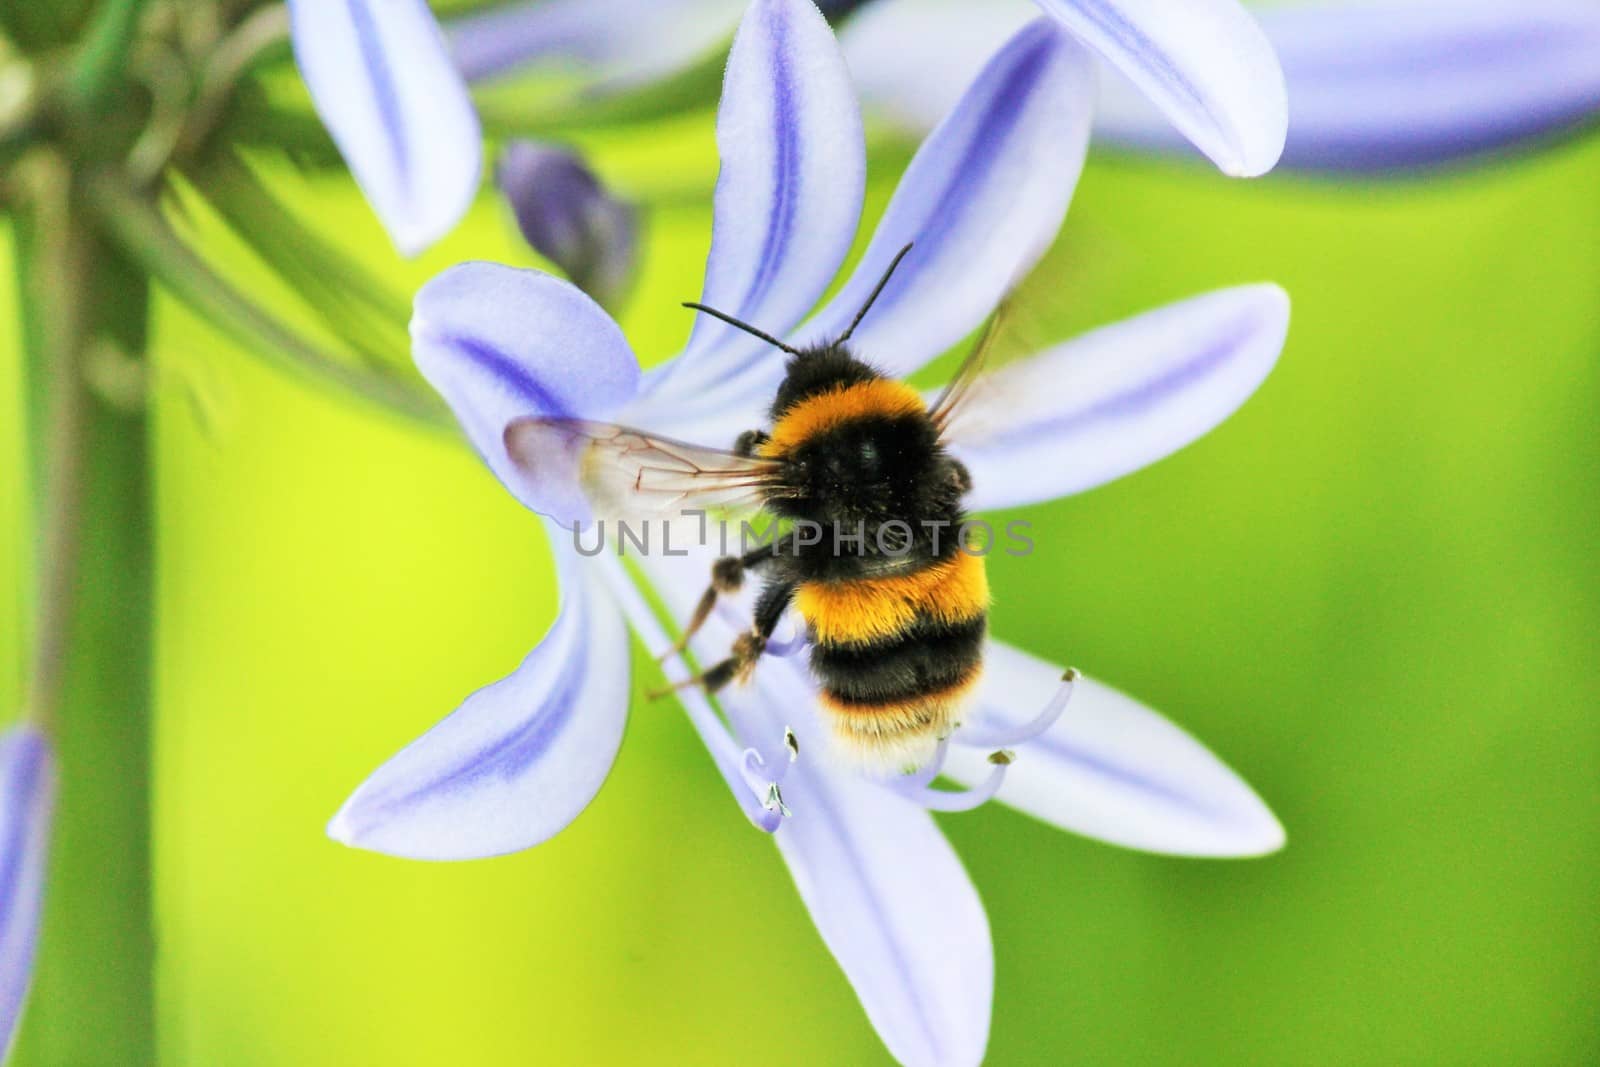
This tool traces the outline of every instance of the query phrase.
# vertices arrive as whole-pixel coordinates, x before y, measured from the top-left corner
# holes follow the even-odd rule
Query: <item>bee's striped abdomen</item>
[[[941,738],[953,730],[980,677],[989,593],[983,559],[960,550],[909,575],[802,584],[795,599],[812,635],[811,666],[822,687],[821,703],[844,750],[866,765],[897,771],[926,761]]]

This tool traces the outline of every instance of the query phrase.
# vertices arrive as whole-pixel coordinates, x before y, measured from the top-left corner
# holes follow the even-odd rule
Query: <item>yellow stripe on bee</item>
[[[803,583],[797,591],[796,606],[810,627],[815,641],[822,644],[863,643],[894,637],[907,629],[919,616],[947,623],[967,622],[987,612],[991,596],[983,558],[960,550],[953,556],[910,574],[888,577]]]
[[[918,391],[902,382],[890,379],[875,379],[848,385],[805,398],[788,410],[777,422],[761,451],[766,458],[781,457],[807,440],[844,422],[871,416],[900,416],[924,414],[927,407]]]

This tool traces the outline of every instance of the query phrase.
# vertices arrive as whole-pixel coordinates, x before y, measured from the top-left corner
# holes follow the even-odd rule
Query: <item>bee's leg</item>
[[[698,602],[679,639],[658,657],[658,663],[682,653],[709,617],[720,595],[736,593],[742,586],[745,572],[762,567],[786,551],[787,538],[775,540],[737,557],[720,557],[713,565],[711,583]]]
[[[736,440],[733,450],[737,455],[746,458],[751,458],[757,455],[761,447],[770,440],[770,435],[765,431],[757,429],[744,431]]]
[[[767,585],[757,602],[752,629],[736,639],[731,655],[699,674],[651,695],[656,696],[694,685],[702,685],[708,693],[715,693],[733,680],[746,681],[795,594],[796,584],[786,581],[774,581]]]

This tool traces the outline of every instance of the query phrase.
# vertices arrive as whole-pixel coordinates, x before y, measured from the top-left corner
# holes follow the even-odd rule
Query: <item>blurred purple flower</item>
[[[538,0],[467,16],[452,22],[448,43],[423,0],[288,0],[296,58],[317,110],[401,253],[414,255],[447,233],[465,213],[477,189],[481,168],[481,132],[466,84],[536,63],[577,67],[604,89],[627,88],[665,76],[706,55],[732,31],[746,0]],[[1282,150],[1286,118],[1282,73],[1264,35],[1236,0],[1035,0],[1040,8],[1119,71],[1186,137],[1230,175],[1258,175],[1271,169]],[[919,20],[876,38],[890,54],[871,58],[904,69],[908,58],[923,60],[911,92],[921,92],[929,78],[961,85],[980,67],[990,51],[1025,20],[1001,16],[1002,33],[979,35],[986,45],[958,71],[941,69],[930,49],[951,43],[926,29]],[[833,14],[862,5],[832,3]],[[943,89],[938,114],[954,99]]]
[[[497,183],[510,204],[522,235],[535,250],[561,268],[566,277],[604,306],[613,308],[632,280],[638,251],[638,209],[607,191],[577,153],[556,145],[515,140],[503,149],[497,168]]]
[[[1590,0],[1314,0],[1263,8],[1256,14],[1282,65],[1288,87],[1290,129],[1280,166],[1310,171],[1382,172],[1447,163],[1568,130],[1600,114],[1600,5]],[[1026,21],[1033,7],[1029,0],[880,0],[846,26],[840,36],[865,100],[913,129],[928,129],[953,98],[961,74],[977,69],[995,43]],[[1186,146],[1137,88],[1112,70],[1105,70],[1096,134],[1129,147],[1179,151]]]
[[[878,62],[911,74],[910,89],[931,88],[937,103],[921,113],[941,118],[990,53],[1041,9],[1130,80],[1156,109],[1227,174],[1252,177],[1271,170],[1282,148],[1286,118],[1282,73],[1263,34],[1237,0],[1057,0],[960,2],[961,22],[999,27],[961,42],[962,66],[952,70],[939,64],[940,53],[950,41],[939,36],[938,15],[956,10],[948,0],[875,3],[858,0],[825,0],[818,6],[832,19],[877,7],[897,7],[903,11],[865,64],[850,56],[853,71],[872,85]],[[557,56],[604,74],[610,85],[631,85],[667,74],[704,55],[728,35],[744,6],[744,0],[535,0],[460,19],[452,25],[451,41],[461,67],[473,81]]]
[[[584,77],[591,90],[606,91],[626,88],[669,76],[708,56],[731,35],[748,0],[523,0],[453,19],[448,28],[452,53],[468,80],[475,82],[513,73],[535,64],[553,66]]]
[[[13,1041],[30,982],[37,937],[51,817],[55,793],[55,767],[49,744],[33,727],[23,725],[0,734],[0,1059]]]
[[[722,693],[723,718],[697,689],[682,691],[686,711],[736,800],[754,824],[774,834],[800,893],[890,1051],[905,1064],[977,1064],[986,1048],[993,988],[992,940],[975,888],[927,810],[967,808],[991,796],[1055,825],[1135,848],[1190,855],[1249,856],[1280,848],[1284,832],[1256,795],[1205,748],[1136,701],[1087,678],[1062,685],[1062,669],[995,641],[978,707],[946,747],[944,773],[972,787],[956,794],[930,788],[937,765],[889,783],[864,778],[821,760],[811,677],[794,657],[764,657],[749,687]],[[664,367],[643,375],[618,326],[574,286],[547,275],[474,262],[445,271],[418,294],[413,327],[415,357],[487,464],[521,502],[546,516],[563,596],[546,636],[513,674],[471,695],[459,709],[376,771],[330,821],[330,835],[354,846],[418,859],[459,860],[527,849],[563,829],[596,795],[619,749],[629,703],[629,625],[655,653],[671,645],[645,595],[613,554],[580,555],[566,527],[591,513],[582,484],[527,475],[507,455],[504,432],[514,420],[541,413],[614,420],[685,439],[725,443],[760,420],[784,367],[760,342],[711,318],[700,318],[684,351]],[[735,37],[717,126],[722,166],[702,300],[802,341],[836,334],[900,248],[916,243],[854,340],[886,373],[909,374],[977,328],[1050,244],[1064,217],[1089,142],[1091,57],[1047,19],[1028,25],[998,52],[913,160],[854,273],[835,297],[806,319],[851,248],[862,206],[866,159],[858,109],[836,41],[810,0],[755,0]],[[1011,507],[1086,489],[1155,461],[1211,429],[1250,395],[1274,363],[1287,330],[1288,300],[1279,288],[1260,284],[1212,293],[1111,326],[1002,369],[991,382],[1010,399],[1003,424],[951,428],[976,483],[975,508]],[[644,577],[679,619],[705,585],[712,554],[710,546],[688,556],[641,559]],[[700,655],[721,654],[745,620],[714,615],[694,647]],[[983,753],[1009,742],[1021,745],[1014,768],[990,767]],[[792,762],[784,731],[792,725],[805,755]],[[670,659],[668,677],[683,678],[686,665]]]

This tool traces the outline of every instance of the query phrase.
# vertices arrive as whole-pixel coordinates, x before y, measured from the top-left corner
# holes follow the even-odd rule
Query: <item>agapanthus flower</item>
[[[1255,794],[1212,754],[1168,722],[1118,691],[995,641],[978,707],[949,741],[943,762],[885,782],[826,760],[809,673],[794,654],[764,657],[747,687],[724,690],[720,711],[695,687],[680,692],[688,716],[748,819],[774,836],[813,917],[890,1051],[904,1063],[977,1063],[987,1043],[994,953],[976,890],[927,809],[966,808],[991,796],[1055,825],[1131,847],[1185,855],[1252,856],[1279,848],[1283,830]],[[530,472],[507,452],[507,427],[531,415],[606,419],[681,439],[728,445],[736,431],[756,426],[784,367],[760,342],[714,319],[700,319],[679,357],[644,374],[617,324],[573,285],[542,273],[471,262],[444,272],[419,293],[412,328],[417,364],[451,404],[469,440],[510,492],[545,519],[561,585],[561,609],[542,641],[511,675],[483,689],[374,773],[331,820],[329,834],[347,844],[405,857],[451,861],[502,854],[541,843],[577,817],[603,784],[620,745],[629,702],[628,627],[656,654],[673,644],[636,577],[682,619],[706,582],[716,545],[641,558],[637,576],[614,553],[581,551],[571,529],[597,509],[584,479]],[[847,256],[861,212],[866,162],[858,105],[830,28],[808,0],[755,0],[734,39],[717,126],[721,163],[703,302],[804,340],[836,335],[901,248],[914,245],[853,341],[887,373],[908,375],[975,329],[1036,262],[1061,225],[1088,146],[1093,59],[1049,19],[1029,24],[996,54],[909,166],[857,268],[836,296],[803,322]],[[1287,330],[1288,299],[1275,285],[1253,285],[1211,293],[1110,326],[996,371],[1017,378],[1005,428],[963,435],[958,453],[972,471],[975,509],[1012,507],[1089,488],[1144,466],[1206,433],[1245,399],[1273,366]],[[736,604],[713,616],[693,647],[703,657],[723,654],[741,622]],[[1015,748],[1015,765],[994,767],[983,757],[1001,745]],[[955,793],[933,787],[939,771],[974,788]],[[668,657],[668,680],[685,678],[687,664]]]
[[[511,5],[456,20],[447,38],[423,0],[289,0],[296,57],[314,103],[364,192],[403,253],[412,255],[442,237],[460,220],[477,191],[482,165],[481,131],[467,83],[537,63],[577,65],[610,89],[636,86],[679,70],[727,38],[743,7],[743,0],[545,0]],[[1231,175],[1257,175],[1271,169],[1281,152],[1287,119],[1281,71],[1262,32],[1236,0],[1187,0],[1182,6],[1151,0],[1037,0],[1037,7],[1122,72],[1178,131]],[[907,56],[916,57],[928,42],[919,28],[895,43]],[[976,72],[987,52],[958,77]],[[933,73],[938,58],[927,52],[928,70]]]
[[[1586,0],[1308,0],[1261,7],[1256,17],[1281,62],[1289,93],[1289,131],[1280,167],[1323,172],[1383,172],[1441,164],[1526,144],[1579,126],[1600,114],[1600,5]],[[1030,0],[876,0],[853,19],[840,35],[865,101],[914,130],[929,129],[953,99],[960,74],[978,69],[991,48],[1031,17]],[[1127,147],[1180,151],[1184,143],[1126,80],[1106,70],[1096,135]]]
[[[11,1044],[29,987],[36,945],[55,788],[55,767],[49,744],[37,729],[23,724],[0,734],[0,1059]]]

